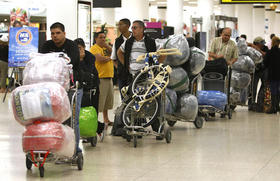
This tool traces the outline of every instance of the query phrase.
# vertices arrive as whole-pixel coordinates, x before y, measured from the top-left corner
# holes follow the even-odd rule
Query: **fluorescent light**
[[[187,3],[191,4],[197,4],[197,2],[195,1],[192,1]]]

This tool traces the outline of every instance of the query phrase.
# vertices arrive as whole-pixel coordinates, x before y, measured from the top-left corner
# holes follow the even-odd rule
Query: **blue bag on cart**
[[[206,91],[202,90],[204,91],[198,91],[197,97],[198,99],[198,104],[201,105],[210,105],[221,110],[224,110],[225,106],[227,103],[227,95],[225,93],[218,91],[211,91],[213,90]]]

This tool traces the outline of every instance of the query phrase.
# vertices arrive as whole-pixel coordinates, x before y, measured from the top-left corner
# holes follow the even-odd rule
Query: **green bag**
[[[97,126],[98,126],[97,115],[95,108],[92,106],[88,106],[90,107],[82,107],[80,110],[79,123],[80,133],[81,137],[92,137],[96,136]]]

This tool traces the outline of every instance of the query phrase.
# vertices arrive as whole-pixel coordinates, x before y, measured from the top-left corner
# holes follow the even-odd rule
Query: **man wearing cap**
[[[250,110],[257,111],[253,109],[255,109],[254,102],[252,102],[252,100],[256,100],[256,93],[259,80],[261,80],[261,89],[265,80],[264,72],[264,68],[263,63],[258,63],[260,64],[256,64],[254,76],[253,83],[253,94],[249,100],[248,101],[248,110]],[[265,46],[265,40],[261,37],[259,36],[254,39],[253,44],[251,43],[247,43],[248,45],[249,46],[259,51],[262,54],[263,58],[268,50],[269,50],[267,46]]]

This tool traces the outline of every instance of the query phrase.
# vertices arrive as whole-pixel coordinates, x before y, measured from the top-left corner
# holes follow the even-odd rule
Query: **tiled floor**
[[[155,137],[149,136],[139,140],[137,149],[132,144],[119,137],[106,136],[104,142],[98,142],[97,147],[92,147],[88,144],[83,144],[85,162],[83,171],[78,171],[76,167],[67,165],[56,165],[48,162],[45,166],[45,176],[42,180],[73,180],[77,181],[98,180],[118,180],[122,181],[126,180],[145,181],[167,180],[214,181],[280,181],[280,119],[279,115],[271,115],[258,113],[248,112],[245,107],[238,107],[233,114],[233,120],[218,118],[214,121],[207,121],[202,129],[196,129],[192,123],[178,122],[172,129],[172,141],[169,145],[164,141],[156,141]],[[11,111],[9,101],[10,95],[4,104],[2,102],[3,94],[0,94],[1,101],[0,106],[0,180],[10,180],[14,181],[23,180],[40,180],[38,169],[33,167],[31,171],[28,171],[25,166],[25,156],[22,151],[21,140],[21,135],[24,128],[15,121]],[[116,106],[119,102],[119,97],[116,96]],[[110,117],[113,121],[113,114],[111,110]]]

